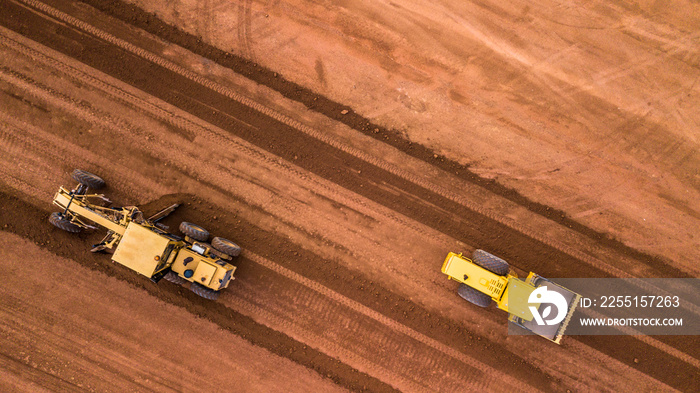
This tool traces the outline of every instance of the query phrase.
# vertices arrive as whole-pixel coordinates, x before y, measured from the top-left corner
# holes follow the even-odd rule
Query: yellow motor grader
[[[506,261],[483,250],[476,249],[470,259],[461,254],[450,252],[445,259],[441,270],[452,280],[460,282],[457,292],[460,297],[480,307],[487,307],[495,302],[498,308],[509,313],[509,321],[519,327],[554,342],[559,343],[579,301],[580,295],[532,272],[523,280],[518,277]],[[557,313],[551,313],[555,308]]]
[[[172,205],[148,218],[144,218],[143,214],[136,206],[118,207],[111,207],[111,202],[103,194],[89,193],[106,185],[103,179],[91,173],[77,169],[71,175],[79,184],[71,190],[61,187],[52,200],[63,212],[53,212],[48,219],[55,226],[66,231],[76,233],[84,229],[97,229],[95,225],[107,229],[107,234],[101,242],[95,245],[91,251],[96,252],[107,250],[113,251],[112,260],[148,277],[156,282],[163,278],[177,284],[191,283],[190,289],[198,295],[211,300],[217,300],[220,290],[227,288],[232,279],[236,267],[229,262],[241,252],[240,247],[231,241],[220,237],[215,237],[208,244],[209,233],[201,227],[187,222],[182,222],[179,228],[185,238],[168,233],[163,225],[157,222],[176,209],[179,205]]]

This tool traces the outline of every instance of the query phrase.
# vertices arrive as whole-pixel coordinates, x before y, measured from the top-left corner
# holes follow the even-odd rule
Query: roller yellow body
[[[507,274],[497,274],[478,264],[461,254],[450,252],[445,259],[441,270],[449,279],[457,281],[491,298],[498,308],[509,313],[509,320],[519,326],[556,343],[560,342],[569,321],[577,305],[580,296],[530,271],[526,279],[520,279],[504,261],[500,268],[506,268]],[[534,307],[538,311],[542,303],[529,301],[532,293],[541,286],[545,286],[549,289],[561,295],[565,300],[568,307],[564,321],[556,326],[539,326],[533,321],[534,317],[530,307]]]

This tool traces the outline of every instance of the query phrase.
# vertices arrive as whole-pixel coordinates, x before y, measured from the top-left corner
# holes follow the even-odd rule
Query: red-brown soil
[[[575,336],[558,346],[536,337],[507,336],[505,314],[495,308],[481,310],[463,302],[438,268],[447,252],[484,248],[510,261],[519,272],[534,271],[547,277],[697,277],[697,266],[690,262],[698,247],[691,229],[681,223],[698,224],[694,202],[678,202],[688,213],[673,212],[673,226],[651,219],[644,231],[658,229],[657,246],[668,236],[686,256],[663,252],[667,247],[636,246],[628,212],[604,198],[589,201],[600,190],[587,193],[556,176],[525,192],[516,177],[491,179],[482,165],[468,166],[444,145],[451,137],[457,147],[483,135],[483,129],[468,138],[437,131],[435,144],[414,131],[425,122],[398,110],[389,116],[371,116],[359,97],[345,94],[326,63],[315,70],[326,85],[308,82],[284,62],[278,70],[247,35],[251,30],[245,17],[262,4],[240,3],[242,52],[200,41],[187,28],[120,2],[2,1],[0,19],[0,236],[3,277],[18,277],[4,288],[0,386],[24,390],[115,390],[355,391],[584,390],[637,391],[698,390],[699,343],[686,337]],[[137,204],[149,213],[176,202],[183,205],[163,223],[175,229],[180,221],[195,221],[217,236],[233,239],[243,247],[235,280],[215,303],[167,282],[156,284],[88,250],[102,234],[89,231],[74,236],[48,225],[51,197],[60,185],[73,186],[68,174],[76,167],[100,174],[109,183],[105,193],[118,204]],[[503,152],[486,150],[482,163],[504,173],[538,171],[504,153],[500,168],[493,158]],[[694,194],[692,151],[683,163],[670,168],[660,159],[647,165],[664,176],[687,177]],[[499,98],[530,122],[542,104]],[[584,205],[610,213],[599,220],[576,219],[575,209]],[[552,195],[577,192],[582,204],[552,204]],[[381,89],[365,94],[385,106]],[[610,168],[599,164],[591,170],[606,178]],[[677,134],[679,152],[693,145]],[[592,110],[588,107],[570,117],[585,120]],[[533,146],[549,143],[530,134]],[[357,64],[348,62],[348,73],[355,76]],[[644,205],[656,200],[639,193]],[[295,25],[280,19],[282,31]],[[405,131],[396,126],[398,120],[410,124]],[[432,113],[428,95],[423,113]],[[183,336],[194,340],[180,346]]]

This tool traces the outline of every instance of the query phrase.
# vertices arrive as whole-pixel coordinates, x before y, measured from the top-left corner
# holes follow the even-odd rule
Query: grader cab
[[[487,307],[494,301],[498,308],[509,313],[509,321],[521,328],[559,344],[581,296],[534,273],[530,272],[525,280],[518,278],[507,262],[485,251],[476,249],[470,259],[460,254],[450,252],[443,263],[442,272],[452,280],[460,282],[458,293],[460,297],[480,307]],[[558,311],[552,315],[553,309]]]
[[[240,247],[229,240],[219,237],[214,237],[211,243],[207,243],[210,234],[203,228],[189,222],[181,222],[179,229],[186,236],[180,237],[169,233],[157,222],[176,209],[179,205],[172,205],[148,218],[144,218],[143,214],[136,206],[120,207],[111,207],[111,202],[101,194],[90,193],[87,191],[101,189],[105,184],[104,180],[94,174],[76,169],[71,176],[79,183],[72,191],[61,186],[53,200],[54,204],[64,211],[50,214],[49,220],[53,225],[66,231],[76,233],[84,229],[97,229],[96,225],[107,230],[107,236],[90,251],[113,251],[112,260],[150,278],[156,282],[163,278],[177,284],[184,284],[190,281],[190,289],[198,295],[211,300],[218,298],[219,291],[227,287],[232,280],[236,267],[230,263],[241,251]]]

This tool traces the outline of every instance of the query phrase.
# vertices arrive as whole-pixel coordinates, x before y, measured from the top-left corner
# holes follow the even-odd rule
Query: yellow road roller
[[[460,283],[457,291],[460,297],[479,307],[489,307],[494,301],[498,308],[509,313],[509,321],[526,330],[554,342],[559,343],[579,301],[580,295],[532,272],[524,280],[520,279],[506,261],[483,250],[478,249],[473,252],[471,260],[460,253],[449,252],[440,270],[451,279]]]

